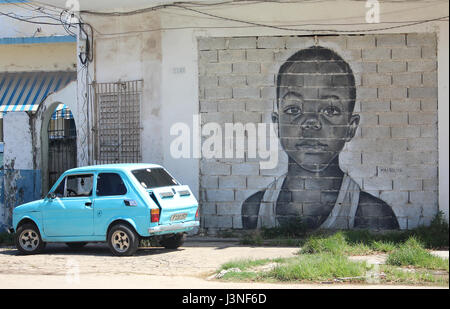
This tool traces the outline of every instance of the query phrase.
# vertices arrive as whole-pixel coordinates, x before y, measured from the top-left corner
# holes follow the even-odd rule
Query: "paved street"
[[[208,289],[253,288],[348,288],[353,286],[348,284],[276,284],[254,283],[230,283],[207,279],[222,264],[229,261],[245,258],[254,259],[284,257],[291,257],[297,252],[298,248],[286,247],[255,247],[239,245],[235,242],[220,242],[188,241],[184,246],[177,250],[169,250],[162,248],[150,248],[140,249],[134,257],[115,257],[111,255],[107,246],[103,244],[90,244],[78,251],[72,250],[62,244],[52,244],[47,247],[44,253],[32,256],[18,255],[15,248],[0,248],[0,288],[129,288],[179,288],[183,289],[192,288]],[[382,288],[386,286],[357,285],[360,288]],[[405,286],[387,286],[391,288],[402,288]]]

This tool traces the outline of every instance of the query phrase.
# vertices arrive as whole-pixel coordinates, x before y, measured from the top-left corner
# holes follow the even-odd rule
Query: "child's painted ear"
[[[350,119],[346,141],[347,142],[349,141],[355,136],[357,128],[358,128],[360,120],[360,116],[356,114],[353,114]]]
[[[273,112],[271,116],[272,120],[272,122],[277,124],[279,119],[279,116],[277,112]]]

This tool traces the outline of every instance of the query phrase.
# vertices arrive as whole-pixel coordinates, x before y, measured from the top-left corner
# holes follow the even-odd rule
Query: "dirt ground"
[[[243,258],[254,259],[285,257],[291,257],[297,252],[299,248],[285,247],[256,247],[240,245],[236,242],[187,241],[184,246],[176,250],[169,250],[162,248],[145,248],[139,249],[136,255],[131,257],[115,257],[111,255],[107,246],[103,244],[89,244],[85,248],[77,250],[70,249],[63,244],[49,244],[42,254],[30,256],[18,255],[18,251],[14,248],[0,248],[0,289],[17,288],[33,289],[58,288],[111,288],[116,289],[138,288],[167,289],[174,288],[185,289],[198,288],[202,289],[243,288],[334,288],[348,288],[352,285],[344,284],[323,285],[317,284],[276,284],[254,283],[230,283],[207,279],[223,263]],[[382,288],[382,286],[359,285],[360,288]],[[392,288],[402,288],[402,286],[388,286]]]

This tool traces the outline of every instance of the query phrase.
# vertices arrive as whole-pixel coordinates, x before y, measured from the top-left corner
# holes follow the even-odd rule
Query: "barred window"
[[[130,163],[141,162],[142,158],[141,151],[141,122],[140,118],[142,89],[142,80],[135,81],[112,83],[98,83],[94,85],[94,111],[96,122],[94,126],[95,130],[95,144],[94,155],[96,164],[117,163]]]

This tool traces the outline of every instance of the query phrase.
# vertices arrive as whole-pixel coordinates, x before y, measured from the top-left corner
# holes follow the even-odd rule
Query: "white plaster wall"
[[[4,126],[4,165],[12,169],[11,162],[14,161],[14,170],[33,170],[33,157],[31,133],[30,126],[29,117],[26,112],[11,112],[3,116]]]

